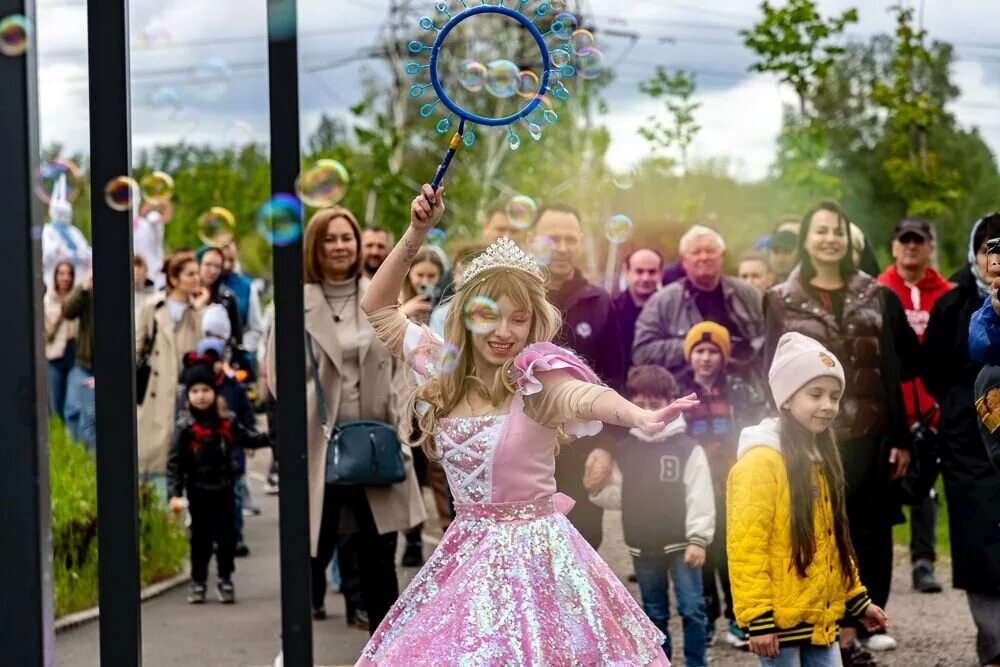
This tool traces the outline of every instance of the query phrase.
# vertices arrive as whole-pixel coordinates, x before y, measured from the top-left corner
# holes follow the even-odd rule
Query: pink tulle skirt
[[[415,667],[419,665],[507,666],[512,665],[639,667],[643,666],[670,667],[661,647],[663,637],[607,565],[554,505],[559,503],[558,493],[554,504],[553,497],[522,503],[459,505],[457,519],[450,525],[437,549],[397,601],[366,646],[357,665]]]

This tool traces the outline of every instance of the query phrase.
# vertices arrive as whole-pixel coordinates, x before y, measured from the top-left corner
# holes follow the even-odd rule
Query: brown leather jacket
[[[888,297],[874,278],[857,271],[847,282],[842,316],[839,320],[825,309],[813,292],[804,287],[800,267],[796,267],[785,282],[771,289],[765,296],[766,336],[765,346],[768,368],[778,339],[784,332],[793,331],[812,337],[832,351],[844,366],[847,384],[835,428],[837,439],[842,442],[865,436],[885,435],[893,431],[898,435],[900,401],[897,395],[900,372],[898,356],[892,342],[894,331],[886,331],[886,327],[899,328],[894,316],[886,320],[886,311],[900,304],[886,304]],[[892,446],[907,447],[907,442],[894,442]],[[904,416],[902,430],[907,433]]]

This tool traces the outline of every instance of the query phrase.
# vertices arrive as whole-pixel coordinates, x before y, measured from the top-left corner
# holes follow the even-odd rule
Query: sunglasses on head
[[[899,237],[898,241],[903,244],[913,243],[919,245],[923,245],[926,241],[926,239],[918,234],[914,233],[905,233]]]

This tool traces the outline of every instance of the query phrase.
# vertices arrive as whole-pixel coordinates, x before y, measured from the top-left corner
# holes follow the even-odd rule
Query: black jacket
[[[621,333],[617,319],[617,312],[608,293],[603,288],[589,284],[578,270],[575,275],[556,292],[550,294],[551,301],[559,308],[563,315],[562,329],[554,342],[571,349],[586,361],[604,383],[619,391],[624,387],[627,357],[621,338]]]
[[[167,463],[168,497],[180,497],[185,489],[216,490],[232,488],[234,480],[234,469],[232,458],[232,447],[259,448],[270,446],[267,436],[248,428],[235,419],[231,412],[224,418],[216,416],[197,421],[189,411],[183,411],[176,422]]]
[[[980,433],[974,387],[983,365],[970,359],[968,351],[969,323],[972,315],[983,303],[971,267],[967,266],[950,278],[958,287],[939,298],[932,311],[922,344],[923,357],[922,380],[941,407],[939,456],[948,500],[954,587],[970,591],[1000,594],[1000,473],[991,465]]]

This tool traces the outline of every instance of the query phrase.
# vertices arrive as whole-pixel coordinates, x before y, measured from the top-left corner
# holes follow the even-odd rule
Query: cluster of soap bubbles
[[[138,182],[132,177],[123,175],[111,179],[106,185],[104,191],[105,203],[115,211],[130,211],[140,200],[154,207],[162,207],[170,202],[174,193],[174,179],[164,171],[153,171]],[[164,217],[161,212],[161,218],[165,223]]]
[[[23,55],[28,47],[30,32],[30,23],[24,15],[18,14],[12,14],[0,20],[0,54],[13,57]]]
[[[536,95],[540,86],[540,76],[531,70],[522,70],[512,61],[505,59],[497,59],[485,64],[472,59],[464,59],[458,66],[458,82],[466,90],[472,93],[477,93],[485,89],[490,94],[499,99],[511,98],[516,95],[525,98],[530,98]]]

